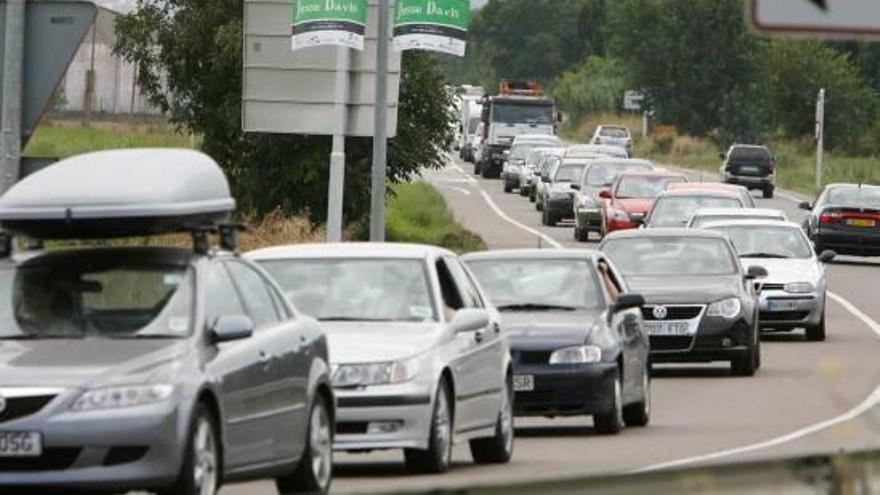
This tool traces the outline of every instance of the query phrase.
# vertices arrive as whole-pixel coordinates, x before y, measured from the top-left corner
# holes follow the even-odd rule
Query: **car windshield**
[[[651,176],[623,176],[619,180],[615,194],[616,198],[622,198],[653,199],[666,189],[667,184],[684,182],[684,178],[680,177],[662,176],[657,177]]]
[[[722,226],[709,228],[725,233],[731,240],[739,256],[755,258],[792,258],[803,259],[812,257],[812,249],[802,232],[799,228],[744,225],[742,226]]]
[[[588,260],[570,259],[500,259],[498,260],[478,260],[467,263],[495,306],[503,311],[530,310],[561,310],[604,308],[604,299],[596,277]]]
[[[857,206],[876,209],[880,209],[880,187],[837,187],[829,189],[824,203],[835,205]]]
[[[627,130],[623,128],[615,127],[603,127],[600,131],[599,135],[603,137],[618,138],[628,138],[629,134]]]
[[[707,276],[731,275],[737,272],[729,245],[722,239],[676,236],[647,236],[634,238],[612,239],[603,244],[602,250],[609,256],[624,276],[643,277]]]
[[[557,169],[553,179],[554,182],[574,182],[580,178],[586,165],[584,164],[563,164]]]
[[[180,338],[190,335],[193,305],[193,279],[191,270],[184,266],[156,264],[111,258],[91,258],[82,262],[67,256],[43,256],[15,268],[0,271],[0,308],[2,324],[0,338]]]
[[[695,215],[691,221],[691,227],[695,228],[699,228],[705,225],[715,222],[733,220],[749,220],[753,219],[758,220],[776,220],[785,221],[783,217],[756,216],[742,215],[722,215],[715,214],[711,215]]]
[[[436,320],[424,261],[413,259],[366,259],[317,258],[305,259],[268,260],[259,262],[275,279],[299,310],[320,320],[383,321],[413,321]]]
[[[533,149],[538,146],[538,143],[526,143],[524,144],[518,144],[514,146],[511,150],[510,155],[510,160],[524,160],[530,152]]]
[[[585,185],[593,187],[607,187],[613,184],[621,174],[627,171],[640,170],[650,170],[650,166],[639,164],[607,163],[598,163],[590,166],[584,177],[584,181]]]
[[[707,196],[668,196],[657,199],[651,212],[649,224],[653,227],[680,227],[685,225],[699,208],[738,208],[742,207],[739,200],[731,197]]]
[[[535,105],[508,103],[495,103],[492,107],[492,118],[493,122],[508,124],[532,124],[551,125],[554,123],[553,116],[553,107],[550,105]]]
[[[764,148],[740,147],[732,149],[730,156],[730,160],[745,161],[770,161],[770,154],[768,150]]]

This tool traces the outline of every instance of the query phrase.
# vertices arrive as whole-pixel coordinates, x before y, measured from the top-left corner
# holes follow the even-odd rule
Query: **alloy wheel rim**
[[[314,478],[322,488],[326,488],[329,484],[332,474],[332,441],[328,416],[325,408],[321,402],[317,402],[314,408],[310,422],[310,445],[312,461],[312,469]]]
[[[207,419],[203,418],[199,420],[194,439],[194,450],[193,455],[195,456],[193,474],[195,484],[197,491],[200,495],[215,495],[217,486],[217,452],[213,429],[210,423]]]
[[[438,401],[434,420],[435,424],[435,437],[438,449],[442,456],[443,463],[448,465],[451,455],[451,426],[449,418],[449,412],[446,394],[442,390],[438,397]]]

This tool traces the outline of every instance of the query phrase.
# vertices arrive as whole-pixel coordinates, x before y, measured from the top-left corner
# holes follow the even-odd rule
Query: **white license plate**
[[[515,375],[513,383],[514,383],[514,391],[518,392],[533,391],[535,387],[534,382],[534,375]]]
[[[772,312],[776,312],[791,311],[798,309],[798,305],[797,301],[775,300],[768,300],[768,310]]]
[[[648,335],[659,336],[687,336],[691,334],[690,324],[685,322],[644,322],[644,328]]]
[[[747,174],[758,174],[760,170],[759,169],[758,167],[752,166],[744,166],[740,168],[740,173]]]
[[[37,457],[42,455],[42,441],[41,434],[36,432],[0,432],[0,458],[19,457]]]

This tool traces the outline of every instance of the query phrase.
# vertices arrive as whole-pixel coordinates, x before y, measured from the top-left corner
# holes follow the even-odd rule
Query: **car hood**
[[[793,282],[815,282],[820,278],[821,272],[817,261],[813,258],[803,259],[782,259],[750,258],[741,258],[741,262],[744,270],[747,270],[749,266],[763,266],[768,272],[768,277],[761,281],[765,283],[782,284]]]
[[[648,304],[701,304],[714,302],[729,297],[737,296],[742,283],[738,274],[728,276],[693,276],[671,277],[628,277],[627,282],[631,291],[643,295]]]
[[[164,366],[178,358],[190,348],[185,341],[160,339],[150,340],[88,339],[70,340],[0,340],[0,386],[83,388],[99,385],[145,383]]]
[[[441,324],[430,322],[325,322],[321,324],[328,341],[330,363],[335,364],[385,362],[409,358],[432,349],[438,344],[444,333]]]
[[[614,199],[614,206],[628,213],[639,213],[646,214],[654,201],[650,199],[646,199],[629,198],[625,199]]]
[[[580,345],[587,341],[596,321],[604,316],[604,311],[598,310],[585,310],[581,311],[503,312],[502,317],[503,328],[510,341],[512,349],[552,348],[570,345]]]

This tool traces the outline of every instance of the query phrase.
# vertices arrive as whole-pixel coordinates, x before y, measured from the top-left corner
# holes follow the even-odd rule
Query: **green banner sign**
[[[292,47],[295,50],[312,46],[337,45],[363,50],[366,20],[367,0],[290,0],[292,16]]]
[[[394,46],[396,50],[419,49],[436,51],[461,56],[465,55],[467,30],[470,20],[470,0],[397,0],[394,18]]]

